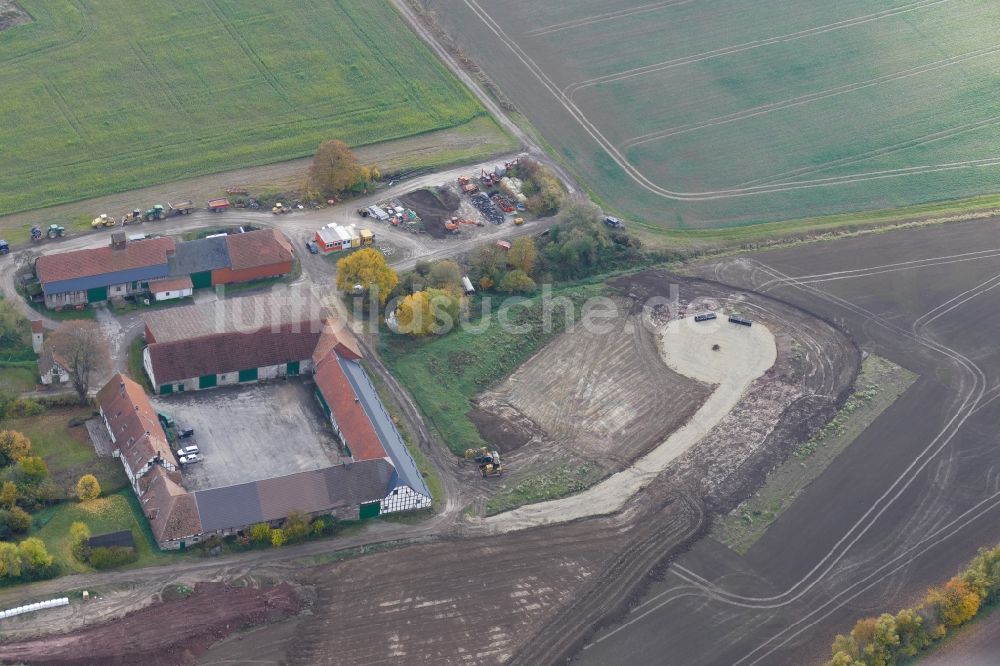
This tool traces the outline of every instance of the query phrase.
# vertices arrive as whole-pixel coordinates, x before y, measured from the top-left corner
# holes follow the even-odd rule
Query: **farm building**
[[[39,358],[38,363],[41,384],[46,385],[64,383],[70,381],[69,364],[58,353],[44,347]]]
[[[336,434],[353,460],[362,461],[385,459],[392,460],[393,473],[389,485],[390,490],[378,505],[376,515],[425,508],[431,505],[431,493],[396,428],[387,413],[358,357],[345,352],[341,345],[336,345],[317,361],[315,376],[316,395]]]
[[[312,356],[324,327],[322,306],[310,298],[276,297],[270,293],[257,296],[217,301],[147,314],[144,319],[146,347],[143,352],[143,365],[158,394],[205,389],[226,385],[312,373]]]
[[[329,224],[316,231],[315,240],[322,252],[331,252],[360,247],[374,243],[374,233],[368,229],[357,229],[355,225],[344,226],[335,224]]]
[[[110,435],[115,456],[121,458],[127,475],[135,491],[140,494],[140,480],[156,467],[171,472],[177,471],[177,461],[161,426],[156,413],[144,391],[138,383],[119,373],[113,377],[96,395],[100,415]]]
[[[282,276],[293,271],[294,255],[290,241],[280,232],[272,228],[238,234],[229,234],[225,239],[230,260],[229,265],[212,270],[212,286],[250,281],[258,279]]]
[[[43,291],[46,306],[50,308],[80,305],[146,292],[149,281],[167,277],[169,272],[168,259],[175,249],[175,242],[169,238],[154,238],[133,242],[123,241],[105,247],[80,250],[40,256],[36,261],[35,270]]]
[[[112,298],[152,294],[156,301],[191,296],[192,290],[285,275],[293,270],[294,258],[290,243],[280,231],[265,229],[250,232],[176,243],[170,238],[130,240],[119,234],[113,236],[111,246],[44,255],[37,260],[35,268],[48,308],[58,308],[105,301]]]

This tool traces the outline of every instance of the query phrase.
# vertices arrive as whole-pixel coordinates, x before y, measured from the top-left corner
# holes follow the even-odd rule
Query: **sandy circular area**
[[[719,319],[695,323],[691,317],[669,322],[664,328],[660,339],[662,356],[669,367],[679,373],[715,385],[715,389],[689,421],[669,435],[667,439],[631,466],[583,492],[565,498],[526,505],[482,521],[496,531],[504,532],[617,512],[637,492],[646,486],[674,460],[699,441],[734,408],[753,381],[765,373],[776,361],[776,346],[773,334],[759,322],[747,327],[729,323],[725,314],[719,313]]]

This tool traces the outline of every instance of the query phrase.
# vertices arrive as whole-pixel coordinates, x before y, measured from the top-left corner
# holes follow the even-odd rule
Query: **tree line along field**
[[[486,113],[479,104],[413,35],[388,2],[302,0],[281,4],[258,0],[208,0],[204,3],[162,2],[154,0],[24,0],[20,3],[34,21],[0,32],[0,88],[6,92],[0,110],[0,215],[232,168],[270,163],[311,154],[322,140],[338,137],[354,147],[461,125]]]
[[[1000,5],[972,0],[822,0],[741,2],[726,0],[600,3],[515,0],[499,8],[477,0],[424,0],[449,32],[457,36],[559,153],[608,206],[660,227],[725,226],[953,199],[995,191],[1000,169],[1000,121],[996,72],[1000,70],[1000,46],[994,45]]]

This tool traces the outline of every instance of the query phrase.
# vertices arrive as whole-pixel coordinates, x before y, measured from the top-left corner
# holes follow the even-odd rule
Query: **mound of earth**
[[[0,644],[0,659],[3,663],[86,664],[123,665],[127,664],[168,665],[192,663],[214,643],[247,627],[278,621],[298,613],[303,605],[289,583],[264,588],[230,587],[221,583],[198,583],[188,598],[156,603],[119,620],[64,634],[23,641]]]
[[[0,0],[0,31],[19,25],[31,22],[31,16],[20,7],[12,0]]]
[[[446,188],[436,193],[427,189],[418,190],[400,197],[400,201],[402,205],[415,211],[423,221],[426,231],[435,238],[442,238],[449,234],[443,224],[458,212],[460,204],[459,196]]]

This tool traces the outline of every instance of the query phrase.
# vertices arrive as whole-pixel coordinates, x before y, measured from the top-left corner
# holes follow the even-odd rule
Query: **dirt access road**
[[[815,663],[827,657],[834,634],[848,631],[857,618],[905,607],[929,585],[942,583],[973,556],[978,547],[1000,542],[1000,492],[995,427],[1000,411],[1000,356],[994,338],[1000,319],[1000,219],[840,240],[708,263],[697,271],[702,275],[766,292],[837,324],[861,346],[919,374],[919,379],[812,483],[742,558],[710,539],[703,539],[669,568],[663,581],[654,585],[622,623],[599,633],[579,659],[589,665],[621,660],[645,663],[669,652],[681,664],[730,664]]]

